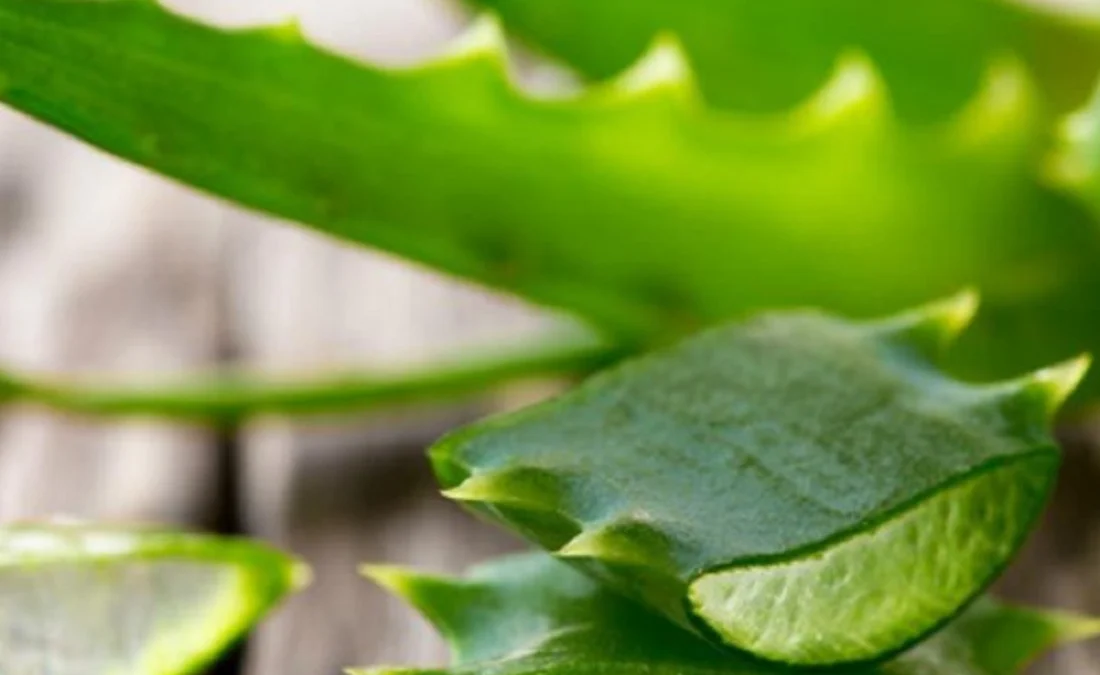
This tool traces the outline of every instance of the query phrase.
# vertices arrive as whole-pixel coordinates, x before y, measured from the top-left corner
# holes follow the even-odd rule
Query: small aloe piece
[[[393,568],[367,567],[365,573],[418,609],[450,643],[455,663],[447,669],[378,668],[348,671],[354,675],[604,675],[785,675],[790,669],[714,650],[709,644],[621,598],[566,565],[541,553],[505,558],[476,568],[467,579],[444,578]],[[1019,675],[1025,666],[1049,649],[1068,642],[1092,637],[1100,633],[1100,620],[1005,606],[990,599],[982,599],[936,636],[900,656],[881,664],[833,670],[838,675]]]
[[[54,675],[190,675],[199,671],[248,630],[287,595],[308,582],[308,572],[300,563],[259,543],[208,536],[148,530],[128,530],[72,525],[19,525],[0,528],[0,671],[6,674],[47,673]]]
[[[433,446],[430,455],[446,494],[508,526],[684,626],[767,659],[801,665],[824,665],[877,659],[912,644],[954,616],[1001,572],[1033,527],[1054,481],[1060,455],[1048,429],[1056,411],[1083,375],[1088,361],[1080,359],[1008,382],[980,386],[949,379],[927,360],[968,322],[975,308],[975,296],[968,294],[884,320],[858,324],[812,312],[771,314],[707,331],[668,350],[615,367],[556,400],[457,431]]]
[[[949,115],[978,90],[988,63],[1005,53],[1018,54],[1035,76],[1049,107],[1063,112],[1080,103],[1100,72],[1100,12],[1071,8],[1057,0],[911,0],[884,3],[877,0],[835,0],[823,3],[800,0],[477,0],[469,0],[473,6],[498,12],[508,28],[595,79],[610,78],[638,58],[655,35],[669,31],[681,37],[709,102],[720,107],[773,112],[796,104],[826,81],[834,59],[853,46],[864,50],[879,66],[901,113],[908,119],[924,121]]]
[[[1024,63],[1010,54],[992,61],[977,93],[940,124],[918,130],[898,121],[874,64],[858,52],[845,53],[820,91],[793,109],[765,117],[711,109],[702,100],[680,50],[667,40],[616,80],[565,100],[529,98],[511,83],[500,36],[491,20],[442,59],[410,69],[391,72],[326,53],[287,28],[220,30],[177,17],[149,0],[0,0],[0,100],[122,157],[240,203],[579,315],[631,346],[650,344],[707,324],[769,308],[816,306],[853,316],[879,315],[970,284],[982,287],[988,310],[957,353],[964,374],[998,377],[1094,347],[1100,331],[1092,305],[1100,289],[1100,229],[1074,201],[1037,183],[1032,174],[1049,132],[1042,101]]]

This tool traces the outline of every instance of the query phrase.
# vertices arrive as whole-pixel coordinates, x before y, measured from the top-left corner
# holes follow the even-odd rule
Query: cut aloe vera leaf
[[[913,644],[957,614],[999,575],[1032,529],[1052,487],[1061,456],[1048,430],[1056,410],[1083,375],[1088,360],[1080,359],[1005,383],[974,385],[951,379],[928,360],[971,319],[976,298],[966,294],[882,321],[852,322],[812,312],[771,314],[707,331],[667,350],[614,368],[555,400],[454,432],[430,451],[445,493],[511,528],[682,625],[724,645],[793,665],[830,665],[880,659]]]
[[[287,595],[301,588],[309,579],[306,567],[284,554],[257,542],[175,532],[117,529],[75,525],[20,525],[0,528],[0,672],[12,675],[184,675],[198,672],[243,635]]]

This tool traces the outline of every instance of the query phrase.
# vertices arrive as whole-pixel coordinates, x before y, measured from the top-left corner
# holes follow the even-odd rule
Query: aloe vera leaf
[[[1060,455],[1048,429],[1056,411],[1083,375],[1088,361],[1078,360],[1000,384],[970,385],[947,377],[928,361],[973,316],[975,296],[965,294],[888,319],[856,323],[812,312],[771,314],[709,330],[669,349],[613,368],[553,401],[456,431],[431,448],[431,460],[446,494],[501,523],[679,623],[721,643],[767,659],[798,665],[828,665],[878,659],[911,645],[954,616],[998,576],[1031,531],[1053,485]]]
[[[257,542],[174,532],[123,529],[77,525],[15,525],[0,528],[0,671],[7,673],[49,673],[59,675],[189,675],[201,670],[288,595],[308,582],[308,569],[290,557]]]
[[[386,72],[311,47],[290,27],[225,32],[178,17],[146,0],[0,0],[0,100],[116,154],[240,203],[313,226],[333,236],[371,246],[583,316],[632,346],[764,308],[818,305],[851,316],[874,316],[976,283],[985,293],[987,312],[956,353],[962,372],[996,377],[1072,355],[1098,339],[1091,301],[1100,290],[1100,233],[1083,208],[1036,182],[1031,173],[1047,131],[1032,82],[1020,63],[1010,58],[992,65],[983,90],[948,123],[919,131],[897,123],[872,65],[859,55],[843,58],[832,81],[796,110],[765,119],[710,109],[700,102],[676,47],[665,42],[617,81],[568,100],[532,100],[509,84],[499,40],[487,22],[451,55],[412,70]]]
[[[708,643],[645,611],[546,554],[529,554],[501,559],[478,567],[466,579],[454,579],[383,567],[365,568],[365,573],[413,605],[441,632],[451,646],[455,664],[445,669],[379,668],[348,671],[357,675],[410,675],[414,673],[462,675],[612,675],[645,672],[654,675],[777,675],[791,671],[739,655],[717,652]],[[1095,619],[1010,607],[984,597],[936,636],[890,661],[872,666],[848,667],[833,672],[844,675],[1019,675],[1026,665],[1047,650],[1067,642],[1093,637],[1100,631],[1100,623]]]
[[[1100,11],[1087,12],[1051,2],[1041,3],[1024,0],[933,0],[885,3],[874,0],[839,0],[827,3],[796,0],[469,0],[471,5],[498,13],[510,30],[595,79],[611,78],[638,58],[657,34],[668,31],[680,37],[698,75],[700,86],[709,101],[716,106],[759,112],[776,112],[793,106],[821,86],[838,55],[853,47],[866,51],[880,68],[901,114],[909,120],[927,122],[952,113],[979,89],[988,63],[1006,52],[1018,54],[1036,77],[1044,100],[1053,110],[1066,111],[1083,100],[1100,72]]]
[[[186,383],[108,387],[93,381],[86,383],[27,374],[0,371],[0,403],[33,403],[61,411],[102,416],[155,416],[227,423],[254,415],[271,414],[307,415],[346,412],[391,405],[438,401],[485,391],[489,387],[523,379],[585,375],[611,363],[622,355],[622,351],[590,335],[577,333],[539,341],[521,348],[502,348],[492,355],[476,355],[395,374],[379,375],[345,372],[327,376],[280,380],[240,376],[224,376]]]

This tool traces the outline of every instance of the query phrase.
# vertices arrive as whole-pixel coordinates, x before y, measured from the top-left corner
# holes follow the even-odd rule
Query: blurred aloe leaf
[[[1100,87],[1089,102],[1073,114],[1064,119],[1057,130],[1055,148],[1045,165],[1046,175],[1052,185],[1059,186],[1078,198],[1092,209],[1096,217],[1100,220]]]
[[[766,308],[813,305],[854,316],[874,316],[976,283],[986,298],[986,312],[952,358],[965,375],[1000,376],[1070,356],[1095,344],[1100,334],[1092,307],[1100,285],[1100,230],[1077,203],[1039,185],[1032,175],[1049,131],[1031,80],[1022,64],[1010,58],[992,64],[980,92],[943,124],[920,130],[899,123],[890,109],[873,65],[858,55],[847,56],[818,95],[791,111],[765,119],[709,109],[699,100],[677,47],[665,41],[616,81],[568,100],[532,100],[509,83],[500,39],[489,21],[446,57],[422,67],[394,72],[358,64],[310,46],[290,26],[227,32],[177,17],[147,0],[0,0],[0,100],[114,153],[239,203],[305,223],[342,239],[381,248],[427,265],[581,315],[627,344],[652,343],[696,326]]]
[[[1048,430],[1057,409],[1084,374],[1085,361],[1076,361],[997,385],[969,385],[946,377],[928,361],[973,315],[974,296],[965,295],[885,320],[857,324],[814,313],[766,314],[747,322],[713,329],[669,349],[616,367],[553,401],[456,431],[431,448],[433,464],[447,496],[468,504],[689,629],[705,625],[704,635],[772,661],[817,666],[877,659],[913,644],[956,614],[1000,574],[1033,527],[1055,479],[1060,454]]]
[[[536,340],[520,349],[501,348],[491,355],[469,354],[465,357],[388,375],[344,372],[331,375],[282,379],[225,375],[181,384],[110,386],[97,381],[85,383],[30,374],[0,371],[0,403],[28,402],[63,411],[104,416],[163,416],[229,423],[246,417],[264,414],[308,415],[347,412],[382,406],[437,401],[479,393],[493,386],[522,379],[585,375],[614,362],[623,352],[587,333],[563,332],[552,339]]]
[[[189,675],[198,671],[239,638],[288,594],[298,589],[309,579],[304,567],[287,556],[258,543],[182,533],[98,528],[73,525],[19,525],[0,528],[0,673],[50,673],[56,675]]]
[[[611,78],[639,57],[658,33],[678,34],[697,72],[702,90],[713,105],[760,112],[775,112],[797,104],[825,82],[837,57],[852,47],[866,51],[882,72],[901,114],[911,121],[926,121],[949,115],[980,89],[989,63],[1010,52],[1024,59],[1052,109],[1064,111],[1082,101],[1100,71],[1100,10],[1086,10],[1058,0],[922,0],[884,3],[877,0],[837,0],[827,3],[798,0],[469,0],[472,5],[497,12],[513,31],[595,79]]]
[[[455,664],[446,669],[379,668],[348,671],[357,675],[585,675],[625,675],[642,672],[654,675],[779,675],[790,670],[714,650],[709,644],[623,599],[562,563],[539,553],[502,559],[476,568],[467,579],[450,579],[391,568],[366,568],[365,573],[409,602],[429,620],[450,643]],[[906,653],[879,665],[834,670],[840,675],[1019,675],[1025,666],[1046,651],[1061,644],[1094,636],[1100,631],[1098,620],[1006,606],[989,599],[982,599],[942,632]]]

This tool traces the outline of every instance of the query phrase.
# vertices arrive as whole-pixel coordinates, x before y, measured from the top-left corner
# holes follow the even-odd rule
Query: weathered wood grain
[[[210,366],[216,358],[219,230],[216,209],[204,200],[5,111],[0,113],[0,357],[7,363],[43,371],[141,373],[145,376]],[[203,524],[216,508],[216,459],[208,433],[139,422],[101,425],[30,410],[7,411],[0,425],[0,519],[7,520],[62,514],[79,517]]]
[[[453,572],[516,544],[506,535],[476,521],[439,496],[422,453],[426,445],[445,430],[490,408],[487,401],[456,408],[399,412],[385,411],[352,420],[314,420],[301,424],[268,420],[253,425],[243,436],[243,516],[247,528],[296,551],[316,567],[316,584],[258,632],[249,652],[249,674],[334,673],[351,664],[438,661],[442,656],[441,641],[411,611],[355,576],[356,566],[367,561],[409,564]],[[251,231],[241,222],[238,267],[238,348],[250,367],[272,370],[322,369],[338,365],[388,369],[427,360],[461,346],[530,333],[540,320],[383,258],[341,248],[298,231],[264,226]]]

